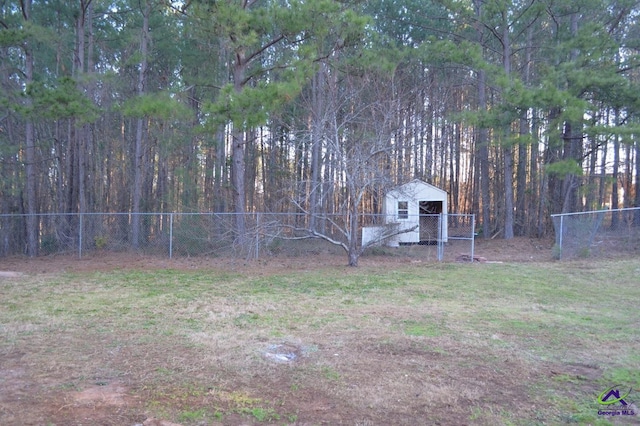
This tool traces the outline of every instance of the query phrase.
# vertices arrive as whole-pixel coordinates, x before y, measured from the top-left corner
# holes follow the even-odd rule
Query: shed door
[[[439,219],[438,215],[442,213],[443,205],[443,201],[419,201],[420,221],[419,227],[420,235],[420,242],[428,243],[438,241],[438,227]]]

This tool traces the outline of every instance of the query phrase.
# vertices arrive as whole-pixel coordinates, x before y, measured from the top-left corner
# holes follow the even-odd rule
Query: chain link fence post
[[[258,212],[256,218],[256,222],[255,243],[255,260],[259,259],[259,250],[260,240],[261,220],[261,214],[262,213]]]
[[[172,259],[173,255],[173,231],[174,217],[174,213],[170,213],[169,218],[169,259]]]
[[[559,234],[558,245],[558,259],[561,260],[562,258],[562,247],[563,243],[564,227],[564,216],[560,216]]]
[[[475,250],[475,214],[472,214],[471,217],[471,233],[470,231],[471,237],[471,262],[473,263],[474,258],[475,254],[474,252]]]
[[[442,263],[444,255],[444,249],[445,229],[444,227],[447,219],[446,218],[443,220],[444,216],[441,212],[438,216],[438,225],[437,248],[437,260]]]
[[[82,259],[83,233],[83,214],[79,213],[79,221],[78,242],[78,257]]]

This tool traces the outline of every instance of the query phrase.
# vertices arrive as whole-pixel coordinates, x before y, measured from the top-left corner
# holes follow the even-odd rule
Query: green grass
[[[0,282],[0,354],[25,353],[33,376],[49,378],[61,392],[82,387],[82,378],[94,378],[100,373],[134,382],[141,398],[147,398],[147,409],[188,425],[209,419],[241,417],[246,422],[318,421],[318,412],[300,410],[309,400],[334,398],[335,411],[388,422],[436,412],[447,397],[457,401],[449,414],[474,423],[525,424],[600,423],[594,398],[610,385],[621,384],[640,390],[640,309],[640,264],[639,260],[574,263],[466,265],[462,264],[408,265],[390,268],[336,268],[263,275],[213,270],[138,270],[29,276]],[[288,341],[310,349],[300,364],[273,367],[260,354],[272,342]],[[431,419],[447,421],[444,411]],[[63,349],[75,356],[61,357]]]
[[[200,408],[202,409],[190,410],[186,410],[181,412],[178,416],[178,421],[183,422],[194,422],[204,420],[207,416],[207,410]]]

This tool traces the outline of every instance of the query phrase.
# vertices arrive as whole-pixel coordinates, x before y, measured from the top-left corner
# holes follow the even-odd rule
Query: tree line
[[[0,214],[24,213],[27,254],[37,255],[40,234],[37,213],[130,212],[305,212],[312,218],[335,213],[350,218],[346,232],[355,232],[361,212],[380,213],[385,191],[416,177],[448,191],[450,212],[477,213],[483,237],[545,236],[551,232],[550,213],[640,206],[640,149],[639,2],[628,0],[512,0],[319,0],[311,2],[300,0],[74,0],[0,0]],[[131,241],[137,246],[142,226],[133,215]],[[238,214],[234,224],[240,241],[244,233],[244,215]]]

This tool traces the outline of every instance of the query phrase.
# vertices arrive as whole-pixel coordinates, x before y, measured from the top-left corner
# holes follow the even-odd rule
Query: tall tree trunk
[[[426,102],[426,133],[425,138],[426,148],[424,166],[424,177],[426,181],[431,184],[433,183],[434,169],[434,148],[435,140],[433,128],[434,107],[433,102]],[[434,87],[430,87],[431,89],[428,98],[436,98]]]
[[[255,127],[246,132],[245,147],[245,190],[246,194],[245,201],[245,208],[249,211],[255,211],[256,206],[255,193],[255,183],[257,168],[257,153],[256,149],[257,131]]]
[[[599,171],[599,180],[598,205],[601,209],[607,201],[605,198],[607,194],[606,187],[607,189],[607,161],[608,143],[605,139],[603,146],[601,147],[602,151],[600,162]]]
[[[635,193],[634,206],[639,208],[635,212],[633,222],[635,226],[640,227],[640,140],[636,137],[635,144]]]
[[[625,162],[624,160],[625,168],[625,177],[623,186],[624,190],[624,200],[623,207],[626,208],[630,207],[632,204],[632,198],[633,188],[632,184],[633,180],[633,170],[632,166],[633,158],[633,152],[631,144],[626,143],[625,146]]]
[[[25,127],[25,161],[26,183],[26,213],[27,255],[31,257],[37,256],[39,244],[39,228],[37,215],[37,184],[35,130],[31,117],[27,117]],[[25,84],[28,86],[33,83],[34,71],[34,58],[31,43],[28,39],[25,43],[24,51],[25,55]],[[22,4],[24,21],[28,22],[31,17],[31,0],[25,0]],[[31,104],[30,100],[27,96],[27,102]]]
[[[245,133],[243,129],[239,127],[239,123],[235,123],[232,132],[232,168],[231,173],[234,196],[234,211],[236,239],[237,244],[244,249],[246,236],[245,213],[245,199],[246,195],[245,184]],[[242,93],[246,64],[245,55],[243,51],[236,51],[236,59],[233,66],[234,90],[238,93]]]
[[[490,192],[490,183],[489,176],[490,172],[489,161],[489,139],[488,130],[485,126],[478,129],[478,135],[476,143],[476,149],[478,153],[478,158],[480,175],[479,178],[480,182],[482,213],[482,232],[483,238],[491,238],[490,219],[490,205],[491,201]],[[478,78],[478,109],[481,114],[485,113],[487,109],[486,71],[480,68],[477,72]],[[478,43],[483,47],[484,39],[484,29],[482,25],[482,0],[473,0],[475,15],[477,19],[477,24],[476,33]]]
[[[226,155],[225,136],[225,130],[224,126],[221,126],[216,129],[215,136],[215,160],[213,173],[214,175],[214,206],[213,208],[215,212],[225,212],[227,197],[223,190],[223,184],[227,179]]]
[[[85,173],[86,208],[90,211],[95,211],[97,207],[103,212],[102,206],[97,206],[97,203],[103,201],[105,197],[103,185],[98,185],[96,180],[90,180],[98,175],[96,165],[100,164],[94,140],[95,129],[96,125],[92,123],[83,124],[85,137],[85,162],[87,166]],[[91,0],[87,0],[85,16],[86,34],[86,73],[90,76],[86,91],[89,99],[93,102],[96,90],[93,75],[95,72],[95,63],[94,56],[95,44],[93,23],[94,17],[94,2]]]
[[[619,208],[619,176],[620,154],[620,142],[618,136],[614,134],[614,155],[612,173],[613,173],[612,180],[612,201],[611,206],[614,210]],[[618,225],[619,221],[619,212],[613,212],[611,224],[611,229],[616,229]]]
[[[504,165],[504,180],[505,202],[505,212],[504,235],[504,239],[512,239],[514,236],[514,218],[513,173],[513,155],[511,146],[503,147]]]
[[[582,129],[580,124],[569,121],[566,121],[564,125],[563,140],[564,147],[563,160],[575,160],[581,167],[582,161]],[[562,185],[563,205],[562,212],[565,213],[579,210],[580,200],[578,196],[578,189],[580,185],[578,178],[575,174],[571,173],[566,175]],[[572,37],[578,37],[578,13],[574,12],[571,16],[570,21],[570,30]],[[579,56],[579,49],[571,49],[570,61],[575,64]]]
[[[91,127],[88,123],[81,124],[72,118],[73,131],[77,163],[76,167],[77,191],[77,210],[80,215],[87,213],[92,196],[89,187],[89,163],[91,159]],[[73,66],[73,74],[77,80],[77,86],[80,91],[86,91],[91,99],[91,88],[86,85],[84,77],[89,70],[88,66],[94,61],[87,61],[88,42],[87,37],[92,38],[92,28],[89,24],[92,18],[91,14],[93,10],[91,6],[93,0],[80,0],[79,9],[75,22],[76,34],[76,41]],[[89,221],[83,220],[78,224],[84,228],[78,231],[84,241],[79,241],[80,246],[86,241],[91,241],[93,230]]]
[[[578,201],[577,190],[579,185],[577,176],[573,173],[567,173],[562,183],[562,213],[566,213],[574,211],[578,211],[577,207]],[[577,147],[575,141],[576,137],[574,127],[572,122],[568,121],[564,123],[563,143],[564,147],[563,158],[565,160],[572,160],[579,161],[580,155],[576,153]]]
[[[528,230],[527,221],[527,205],[526,201],[527,187],[527,175],[528,155],[531,146],[524,143],[518,143],[518,152],[516,178],[516,205],[515,212],[514,235],[521,236],[526,235]],[[520,118],[520,135],[525,138],[528,133],[528,127],[526,118]]]
[[[510,128],[510,124],[506,124],[504,131],[505,138],[503,150],[504,162],[504,182],[505,204],[505,212],[504,235],[505,240],[514,238],[514,199],[513,176],[513,149],[510,139],[511,132]],[[506,77],[510,78],[511,70],[511,46],[508,21],[505,11],[503,14],[503,33],[502,37],[503,51],[503,65]]]
[[[460,213],[460,196],[461,152],[462,137],[461,130],[461,126],[458,124],[454,124],[454,139],[455,155],[452,155],[452,161],[455,161],[455,168],[452,170],[453,174],[451,183],[452,191],[452,213]]]
[[[538,129],[538,123],[537,110],[533,109],[532,112],[532,118],[531,133],[534,141],[531,146],[530,165],[530,181],[531,193],[530,195],[527,209],[529,221],[529,226],[531,230],[535,230],[535,235],[540,238],[539,227],[540,216],[539,218],[540,211],[537,205],[542,204],[541,198],[542,190],[540,183],[540,175],[538,165],[540,155],[538,139],[539,138]]]
[[[132,230],[132,246],[135,250],[140,247],[141,221],[140,213],[143,194],[144,166],[144,151],[145,127],[144,118],[141,117],[136,120],[136,127],[133,171],[134,175],[133,180],[132,203],[132,218],[131,222]],[[149,23],[149,16],[151,12],[151,7],[150,2],[146,1],[143,13],[143,24],[140,47],[141,60],[137,83],[137,95],[140,96],[144,95],[146,90],[146,75],[148,64]]]
[[[477,160],[479,163],[479,169],[480,173],[479,177],[480,185],[482,217],[482,232],[483,238],[490,238],[491,228],[490,224],[491,220],[490,209],[491,198],[490,193],[490,183],[489,150],[488,129],[482,126],[478,131],[478,136],[476,144],[476,148],[478,152]],[[484,70],[478,70],[478,107],[481,112],[486,111],[486,75]]]
[[[76,141],[78,162],[78,212],[81,214],[86,213],[87,209],[86,190],[86,137],[86,126],[81,126],[75,130]],[[75,65],[75,74],[78,78],[83,75],[85,71],[85,17],[86,5],[84,1],[80,1],[80,10],[76,19],[76,42]]]
[[[311,137],[312,141],[311,154],[311,180],[310,185],[309,204],[310,220],[309,227],[312,231],[316,231],[316,215],[320,212],[321,204],[322,187],[320,179],[320,169],[322,150],[322,142],[325,125],[324,93],[326,89],[324,70],[323,64],[320,69],[313,78],[312,83],[312,109]]]
[[[529,229],[527,217],[532,215],[532,212],[527,210],[527,193],[532,193],[534,190],[533,184],[527,181],[527,171],[529,152],[533,155],[533,148],[531,143],[523,143],[522,140],[528,140],[527,136],[531,134],[527,118],[527,114],[531,110],[526,110],[521,113],[519,124],[519,130],[520,142],[518,145],[518,157],[516,177],[516,206],[514,230],[515,235],[522,236],[529,233]],[[530,84],[532,63],[533,27],[529,26],[527,30],[525,54],[525,61],[523,73],[523,81],[527,88]]]
[[[598,152],[597,141],[595,137],[592,137],[590,141],[590,149],[591,151],[589,159],[588,185],[588,189],[586,195],[586,201],[585,203],[587,210],[592,210],[600,207],[597,203],[596,196],[597,194],[595,190],[597,186],[596,169],[597,164]]]

